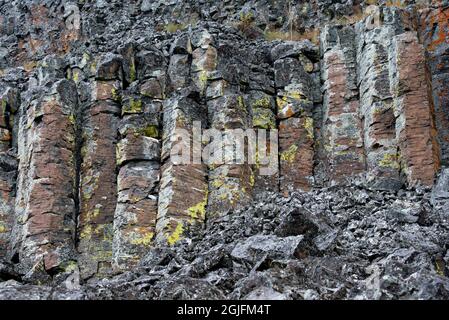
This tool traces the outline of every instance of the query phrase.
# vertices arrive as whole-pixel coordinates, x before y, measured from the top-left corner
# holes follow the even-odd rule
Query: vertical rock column
[[[254,187],[255,179],[247,154],[248,140],[256,137],[246,136],[246,129],[251,128],[251,117],[245,94],[241,92],[242,74],[248,67],[237,59],[226,56],[220,56],[215,48],[209,45],[209,51],[216,52],[206,58],[210,60],[209,65],[213,65],[216,71],[210,70],[207,76],[207,88],[206,92],[208,121],[208,125],[218,140],[212,141],[216,150],[221,149],[221,153],[213,154],[213,160],[209,165],[209,189],[208,216],[214,217],[226,214],[230,210],[246,204],[252,199],[252,188]],[[238,55],[238,48],[232,46],[226,54]],[[197,60],[193,59],[192,68],[201,66],[202,59]],[[194,52],[202,49],[197,48]]]
[[[49,93],[40,90],[29,93],[21,107],[22,111],[19,123],[18,143],[19,172],[17,184],[16,215],[12,248],[15,256],[25,270],[29,272],[30,280],[35,275],[67,270],[76,258],[74,242],[75,226],[75,182],[76,178],[75,163],[75,124],[74,117],[78,102],[76,87],[72,81],[60,80],[52,85]]]
[[[443,7],[442,1],[434,1],[440,4],[435,8],[426,8],[420,11],[420,29],[421,39],[424,43],[429,70],[433,96],[433,102],[435,110],[435,122],[438,133],[438,138],[441,149],[441,160],[443,165],[449,165],[449,90],[448,86],[449,80],[449,7]]]
[[[322,132],[326,157],[326,165],[327,177],[331,185],[344,182],[348,177],[363,172],[365,168],[362,125],[359,115],[359,107],[356,62],[355,34],[352,26],[326,26],[321,36],[321,42],[323,54],[323,66],[322,73],[324,96],[324,103],[323,128]]]
[[[208,192],[207,185],[207,173],[206,166],[201,163],[196,164],[191,162],[191,139],[193,131],[193,121],[200,121],[204,124],[206,112],[203,105],[197,102],[197,93],[186,89],[172,96],[164,102],[163,111],[163,123],[162,152],[161,156],[162,162],[158,209],[156,232],[157,240],[174,244],[182,237],[187,224],[204,223]],[[184,149],[179,154],[188,155],[188,163],[174,163],[171,158],[172,149],[175,145],[177,150]]]
[[[201,96],[204,92],[208,67],[192,70],[194,74],[190,73],[191,50],[190,39],[186,34],[174,41],[171,50],[172,54],[168,68],[169,82],[172,91],[163,104],[163,124],[161,162],[161,174],[156,231],[156,241],[167,242],[171,245],[181,239],[186,227],[191,224],[204,223],[208,196],[207,179],[207,167],[198,159],[194,163],[192,155],[193,148],[199,153],[198,146],[192,145],[192,137],[194,133],[194,120],[201,123],[197,131],[205,128],[207,117],[207,110],[201,100]],[[171,156],[172,151],[177,155],[186,157],[187,162],[174,162]],[[210,37],[205,33],[203,41],[207,42]],[[192,79],[196,86],[189,86]],[[207,44],[204,48],[207,52]]]
[[[392,79],[391,83],[394,100],[394,109],[397,117],[396,124],[396,133],[400,154],[401,171],[404,175],[408,186],[415,186],[418,182],[431,187],[439,167],[439,147],[436,140],[436,131],[433,118],[434,112],[432,103],[431,92],[428,86],[426,75],[426,64],[423,47],[418,41],[416,33],[410,31],[399,35],[394,38],[392,46],[391,73]]]
[[[260,160],[262,157],[266,159],[264,162],[273,160],[270,156],[271,151],[277,153],[278,141],[271,141],[270,130],[277,130],[277,125],[275,111],[276,110],[275,99],[273,95],[260,90],[253,90],[245,97],[249,106],[252,120],[252,128],[256,129],[256,139],[257,137],[259,129],[266,130],[266,146],[260,145],[257,140],[256,163],[253,167],[253,176],[251,177],[250,184],[252,184],[255,193],[263,191],[279,191],[279,162],[278,155],[275,159],[276,163],[262,164]],[[261,169],[269,166],[268,165],[276,166],[275,170],[272,175],[263,175]],[[271,148],[275,148],[277,150],[271,150]]]
[[[14,206],[15,196],[15,182],[17,171],[17,161],[9,152],[12,145],[12,136],[13,118],[18,108],[19,100],[17,92],[8,86],[3,92],[0,98],[1,107],[0,108],[0,257],[5,257],[7,252],[7,248],[9,244],[9,238],[13,223]]]
[[[80,189],[80,212],[78,222],[78,240],[79,262],[81,275],[84,279],[95,275],[102,276],[108,274],[111,270],[112,256],[113,222],[117,198],[116,149],[120,111],[122,68],[121,56],[108,54],[101,60],[96,73],[96,78],[93,84],[93,103],[85,110],[83,128],[83,145],[81,151],[83,161],[81,166]]]
[[[275,82],[277,93],[276,103],[277,105],[277,117],[279,120],[279,142],[280,164],[280,190],[284,192],[296,190],[309,190],[313,182],[314,148],[314,124],[312,115],[313,103],[312,78],[309,72],[313,72],[313,66],[301,62],[301,50],[295,46],[288,48],[291,44],[287,44],[284,50],[280,48],[274,48],[272,53],[286,51],[274,62]]]
[[[160,157],[159,122],[165,85],[164,63],[153,65],[151,61],[159,60],[153,56],[158,54],[146,51],[138,62],[145,64],[145,68],[136,70],[139,78],[139,82],[129,79],[132,85],[123,92],[122,109],[122,116],[119,128],[120,139],[117,145],[117,164],[119,171],[117,182],[118,193],[117,206],[115,211],[114,224],[113,259],[115,269],[124,269],[134,267],[151,244],[155,234],[158,200],[158,191],[160,176]],[[133,66],[132,58],[128,57],[126,65]],[[160,71],[155,75],[156,70]]]
[[[368,182],[371,187],[381,189],[396,189],[402,186],[399,175],[400,168],[398,148],[395,133],[395,125],[396,121],[393,106],[392,95],[390,91],[388,53],[393,38],[396,33],[394,25],[385,23],[378,8],[364,20],[356,25],[356,31],[358,43],[357,62],[359,70],[360,111],[363,120],[364,140]]]

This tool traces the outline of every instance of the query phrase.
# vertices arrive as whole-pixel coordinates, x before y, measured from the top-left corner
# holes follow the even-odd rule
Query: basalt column
[[[191,59],[201,59],[201,57],[192,58],[191,37],[184,35],[174,41],[171,49],[172,55],[168,66],[169,83],[172,91],[163,104],[163,124],[161,162],[162,163],[156,232],[156,240],[173,244],[181,238],[187,225],[204,222],[208,195],[207,182],[207,169],[201,160],[201,141],[193,142],[192,136],[200,134],[205,127],[207,119],[207,111],[201,97],[206,89],[204,77],[207,75],[208,65],[200,69],[194,69],[191,65]],[[198,34],[192,42],[209,40],[208,34]],[[203,49],[210,55],[206,44]],[[174,160],[173,156],[179,158]]]
[[[364,131],[364,142],[366,158],[368,183],[371,187],[379,189],[398,189],[402,185],[399,175],[400,167],[398,147],[395,132],[396,118],[394,112],[393,102],[389,79],[390,74],[388,50],[391,46],[391,42],[394,36],[404,30],[399,10],[395,8],[381,9],[373,7],[369,16],[361,22],[357,23],[355,29],[357,37],[357,64],[359,68],[360,113],[362,118]]]
[[[12,252],[14,261],[19,261],[30,280],[37,280],[46,275],[58,271],[67,271],[76,259],[74,242],[75,230],[75,183],[76,179],[75,162],[75,123],[74,118],[78,103],[76,87],[72,81],[66,80],[61,80],[51,85],[58,73],[48,72],[41,72],[41,76],[47,74],[48,78],[41,77],[39,80],[48,84],[50,88],[46,92],[43,85],[38,89],[34,87],[25,93],[21,107],[21,117],[19,121],[18,142],[19,173],[17,183],[17,192],[15,216],[14,236],[12,240]]]
[[[130,71],[124,73],[130,75],[130,86],[123,92],[122,107],[122,115],[119,127],[119,133],[120,139],[117,145],[117,164],[119,171],[117,180],[118,196],[114,220],[113,260],[115,268],[122,269],[133,267],[148,249],[151,244],[155,234],[158,200],[158,191],[160,176],[160,123],[162,104],[165,94],[164,90],[166,82],[165,70],[166,66],[164,56],[157,50],[139,52],[135,63],[133,54],[129,48],[124,54],[125,60],[124,67],[129,66]],[[132,78],[132,74],[137,75],[137,80]],[[132,68],[136,68],[133,72]]]
[[[296,190],[309,190],[313,182],[314,148],[314,139],[313,102],[314,98],[313,91],[314,82],[310,73],[313,72],[313,65],[302,53],[297,42],[298,48],[290,43],[292,47],[274,48],[272,52],[273,57],[279,57],[274,61],[275,83],[277,94],[276,100],[277,108],[277,116],[279,123],[280,182],[280,190],[284,192]]]
[[[156,231],[158,240],[173,244],[181,238],[187,224],[198,223],[203,223],[205,218],[205,210],[207,202],[207,172],[204,163],[191,163],[191,142],[194,121],[205,123],[205,107],[197,102],[198,93],[185,89],[172,96],[164,102],[163,109],[162,172],[160,186],[157,222]],[[187,157],[186,161],[173,161],[171,152],[182,157]]]
[[[323,128],[322,132],[326,157],[326,175],[331,185],[341,183],[353,175],[357,175],[365,170],[365,161],[364,157],[362,124],[359,114],[359,107],[356,62],[355,33],[351,26],[326,26],[321,36],[321,41],[323,60],[322,78],[324,83],[323,87],[324,93],[323,114]]]
[[[250,178],[250,185],[252,186],[254,194],[264,191],[279,191],[279,170],[278,141],[277,130],[274,73],[271,64],[269,51],[264,48],[257,48],[255,45],[254,48],[244,48],[250,53],[247,58],[249,64],[247,73],[249,78],[248,91],[245,95],[245,103],[250,115],[248,126],[254,129],[255,136],[247,143],[252,143],[256,145],[256,163],[252,165],[252,174]],[[266,130],[265,135],[265,145],[262,140],[258,140],[263,136],[263,130]]]
[[[433,1],[437,4],[435,8],[428,8],[420,10],[420,34],[426,50],[426,54],[429,70],[429,78],[432,88],[432,95],[435,112],[435,121],[438,132],[438,138],[441,149],[441,158],[442,164],[449,165],[449,90],[448,86],[449,80],[449,6],[444,7],[442,1]]]
[[[15,182],[17,171],[17,163],[16,159],[11,151],[12,145],[12,133],[14,122],[14,115],[18,109],[19,101],[19,97],[17,91],[10,87],[6,87],[2,92],[0,98],[1,105],[0,108],[0,257],[6,256],[9,239],[13,223],[14,206],[15,196]]]
[[[254,187],[255,179],[248,156],[249,141],[254,142],[255,136],[248,136],[246,129],[251,128],[251,119],[245,93],[242,92],[241,83],[248,74],[247,66],[234,57],[241,55],[237,47],[232,47],[228,44],[224,44],[222,52],[209,45],[209,50],[216,52],[210,62],[216,67],[216,71],[207,74],[207,90],[206,94],[207,102],[208,124],[212,138],[209,142],[209,146],[214,146],[207,151],[219,151],[215,153],[207,153],[210,157],[209,168],[209,189],[208,216],[213,217],[226,214],[230,209],[238,207],[247,203],[252,199],[252,188]],[[234,58],[228,58],[231,54]],[[255,157],[255,150],[252,151]],[[217,43],[217,48],[221,45]]]
[[[400,155],[401,172],[409,186],[415,186],[418,182],[428,186],[433,186],[434,179],[439,167],[439,148],[436,138],[437,133],[434,125],[432,101],[426,75],[426,65],[423,46],[419,43],[415,32],[409,31],[394,37],[392,47],[392,58],[390,66],[392,71],[392,90],[394,98],[394,108],[396,116],[396,133]]]
[[[120,115],[120,104],[122,81],[122,56],[108,54],[99,63],[93,85],[92,103],[84,112],[83,135],[83,145],[81,151],[82,159],[80,185],[80,211],[78,225],[78,245],[80,270],[82,278],[86,278],[96,275],[106,275],[111,271],[112,255],[113,226],[114,214],[117,200],[116,149],[119,119]]]

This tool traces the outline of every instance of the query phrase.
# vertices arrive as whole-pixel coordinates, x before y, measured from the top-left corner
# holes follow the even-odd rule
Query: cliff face
[[[449,165],[449,1],[270,1],[145,1],[3,1],[0,11],[0,95],[0,258],[12,265],[14,277],[33,283],[58,283],[76,274],[83,281],[135,269],[142,257],[152,248],[171,246],[183,239],[189,229],[208,225],[252,204],[267,192],[288,194],[332,187],[341,188],[356,186],[384,196],[418,188],[430,191],[441,168]],[[235,141],[227,135],[229,129],[254,129],[277,130],[276,142],[267,148],[275,155],[275,171],[265,175],[261,163],[209,163],[200,161],[178,164],[171,156],[181,129],[189,136],[212,128],[227,147],[235,148]],[[447,206],[444,195],[428,206]],[[265,146],[257,145],[256,159],[262,150]],[[436,195],[446,192],[443,183]]]

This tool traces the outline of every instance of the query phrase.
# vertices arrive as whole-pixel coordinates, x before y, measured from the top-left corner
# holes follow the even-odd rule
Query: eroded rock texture
[[[164,298],[176,295],[178,284],[193,295],[214,298],[430,298],[447,296],[447,238],[447,166],[449,162],[449,3],[445,1],[325,1],[146,1],[111,1],[11,1],[0,4],[0,246],[1,276],[0,297],[20,296],[26,292],[37,298],[90,298],[102,296],[96,289],[98,279],[115,276],[107,289],[113,297],[122,276],[139,288],[128,297]],[[344,264],[352,265],[358,279],[336,282],[333,294],[317,287],[308,272],[321,263],[337,273]],[[396,263],[405,264],[412,259],[413,282],[405,287],[373,285],[373,281],[407,281],[393,270]],[[280,276],[269,265],[292,271],[295,288],[278,281]],[[158,272],[157,281],[141,279],[149,272]],[[261,206],[260,224],[249,222]],[[414,239],[427,245],[417,248],[409,243]],[[186,243],[203,247],[188,252]],[[40,293],[32,283],[47,284]],[[172,255],[178,255],[182,261],[176,267]],[[170,267],[180,271],[170,280]],[[399,231],[388,227],[390,220],[397,224]],[[226,228],[242,228],[236,234]],[[398,248],[402,240],[411,245]],[[334,203],[332,197],[344,197]]]

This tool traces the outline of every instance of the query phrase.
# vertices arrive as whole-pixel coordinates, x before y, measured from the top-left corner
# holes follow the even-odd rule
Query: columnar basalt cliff
[[[245,261],[254,249],[265,251],[265,259],[300,259],[336,254],[335,246],[359,252],[348,244],[357,223],[330,217],[334,214],[350,215],[352,206],[383,221],[375,209],[375,201],[394,218],[418,227],[436,227],[437,249],[421,249],[435,259],[428,263],[449,296],[448,217],[449,113],[449,2],[445,0],[355,1],[350,0],[274,1],[268,0],[234,1],[57,1],[2,1],[0,8],[0,257],[0,279],[30,283],[26,290],[13,283],[9,290],[34,292],[32,284],[63,285],[72,290],[82,284],[163,265],[155,252],[173,250],[201,276],[201,268],[186,257],[185,238],[205,247],[198,256],[210,249],[219,264],[228,257],[247,265],[256,261]],[[259,207],[263,205],[261,225],[244,225],[234,241],[247,237],[225,254],[212,250],[214,239],[203,230],[217,231],[217,238],[229,236],[227,229],[236,227],[236,221]],[[205,157],[203,147],[210,141],[222,141],[225,150],[249,150],[246,159],[229,159],[226,152]],[[333,298],[388,297],[351,291]],[[348,203],[331,206],[332,191],[344,193]],[[241,290],[227,294],[206,290],[211,298],[246,296]],[[169,297],[171,283],[164,283],[167,287],[147,297]],[[189,163],[180,163],[173,157],[184,151],[192,155]],[[262,172],[271,153],[275,170],[268,175]],[[325,294],[305,292],[301,298],[329,298]],[[371,262],[383,254],[374,250],[363,258]],[[311,216],[291,212],[310,205]],[[267,139],[253,146],[259,131]],[[260,296],[279,298],[271,289]],[[203,283],[227,276],[215,274]],[[203,134],[199,142],[185,139]],[[94,297],[90,289],[79,297]],[[268,209],[266,199],[278,203]],[[247,135],[240,141],[231,133]],[[300,297],[282,292],[285,298]],[[312,202],[312,195],[318,197],[316,207]]]

